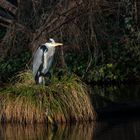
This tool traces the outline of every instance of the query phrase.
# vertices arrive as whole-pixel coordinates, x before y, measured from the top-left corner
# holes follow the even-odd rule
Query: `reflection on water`
[[[95,123],[90,123],[92,124],[67,125],[62,125],[56,128],[55,128],[51,126],[45,127],[47,126],[41,125],[35,125],[37,126],[29,125],[25,126],[19,125],[9,125],[11,124],[0,125],[0,140],[87,140],[92,140],[95,129]]]
[[[72,126],[66,125],[61,125],[57,128],[53,128],[52,126],[46,127],[42,125],[30,126],[32,125],[27,126],[15,125],[5,124],[7,125],[0,125],[0,140],[138,140],[140,137],[140,120],[134,118],[130,120],[125,119],[125,120],[120,118],[120,119],[115,120],[110,120],[102,122],[96,122],[96,126],[95,123],[88,124],[70,125]]]

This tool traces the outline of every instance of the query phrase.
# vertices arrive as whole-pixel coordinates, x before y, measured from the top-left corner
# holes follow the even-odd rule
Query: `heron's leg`
[[[35,80],[36,84],[40,84],[39,83],[40,72],[38,71],[35,77]]]
[[[46,77],[42,76],[42,84],[45,85],[45,78]]]
[[[39,78],[36,74],[35,79],[36,84],[38,84],[38,78]]]

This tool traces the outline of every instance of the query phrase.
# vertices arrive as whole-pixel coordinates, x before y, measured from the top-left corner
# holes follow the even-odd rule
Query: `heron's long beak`
[[[62,46],[64,44],[60,43],[56,43],[54,44],[56,48],[56,46]]]

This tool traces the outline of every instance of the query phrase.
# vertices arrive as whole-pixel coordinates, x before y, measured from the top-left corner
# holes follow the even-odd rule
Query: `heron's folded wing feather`
[[[39,48],[41,47],[39,47],[34,55],[33,62],[33,73],[34,77],[35,77],[39,68],[42,63],[43,51],[43,50]]]

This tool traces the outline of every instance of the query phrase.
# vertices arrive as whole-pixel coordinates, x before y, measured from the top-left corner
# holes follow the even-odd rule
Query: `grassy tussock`
[[[62,77],[60,81],[56,77],[52,77],[51,80],[50,84],[47,86],[39,85],[35,85],[32,74],[30,71],[26,71],[17,75],[14,79],[15,83],[9,87],[3,88],[0,91],[0,121],[5,122],[31,123],[38,122],[38,123],[47,122],[54,123],[69,122],[86,121],[95,120],[96,115],[89,99],[86,87],[80,80],[78,77],[74,76],[66,77]]]

